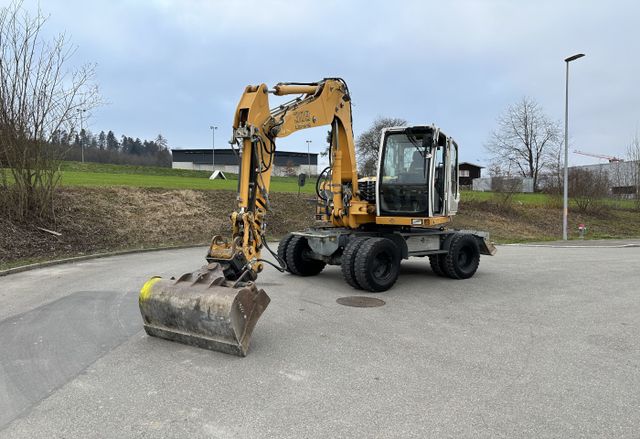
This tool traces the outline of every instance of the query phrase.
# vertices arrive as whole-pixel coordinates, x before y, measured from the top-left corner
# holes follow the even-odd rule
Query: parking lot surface
[[[339,267],[329,267],[317,277],[301,278],[267,268],[258,281],[273,300],[255,329],[250,354],[244,359],[145,336],[137,307],[137,291],[150,275],[170,276],[195,269],[202,263],[205,250],[198,248],[119,256],[37,269],[0,278],[0,438],[103,437],[325,438],[330,437],[638,437],[640,422],[640,248],[500,246],[496,257],[483,257],[475,277],[460,282],[437,277],[429,270],[427,258],[404,261],[401,276],[393,290],[374,295],[387,303],[377,308],[349,308],[335,302],[340,297],[365,294],[350,288],[342,279]]]

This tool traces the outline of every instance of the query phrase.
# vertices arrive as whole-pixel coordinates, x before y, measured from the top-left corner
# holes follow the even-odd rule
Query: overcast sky
[[[217,125],[216,147],[227,147],[236,104],[245,86],[264,82],[270,86],[281,81],[307,82],[337,76],[346,79],[353,97],[355,135],[366,129],[377,116],[401,117],[413,124],[436,124],[459,142],[462,160],[487,164],[488,158],[484,146],[500,112],[525,95],[535,98],[551,118],[564,121],[565,57],[582,51],[587,56],[570,65],[570,148],[622,156],[640,123],[640,3],[632,1],[334,1],[94,0],[40,0],[41,11],[51,15],[46,29],[49,34],[66,32],[78,48],[74,62],[97,62],[97,78],[103,98],[108,104],[94,111],[88,126],[94,132],[112,129],[116,134],[151,139],[161,132],[173,148],[210,148],[212,124]],[[278,144],[282,150],[306,150],[305,140],[311,139],[313,152],[325,148],[326,127],[295,133]],[[570,164],[595,163],[599,160],[570,154]],[[25,0],[25,7],[36,9],[38,1]]]

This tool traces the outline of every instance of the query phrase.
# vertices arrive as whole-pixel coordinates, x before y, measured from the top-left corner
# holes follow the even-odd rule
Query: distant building
[[[274,167],[272,175],[283,176],[305,173],[309,175],[317,175],[317,168],[318,154],[314,153],[308,154],[304,152],[276,151],[274,159]],[[172,168],[177,169],[202,170],[213,171],[213,158],[211,149],[172,149]],[[215,170],[219,170],[226,173],[238,173],[239,165],[239,158],[232,149],[215,149]]]
[[[462,186],[472,186],[472,180],[481,177],[481,170],[485,167],[467,162],[459,162],[459,184]]]
[[[534,193],[533,178],[529,177],[524,177],[516,176],[514,177],[487,177],[474,179],[472,183],[472,191],[489,192],[509,192]]]
[[[637,185],[640,180],[640,161],[616,161],[613,162],[589,165],[575,166],[570,167],[569,170],[571,173],[571,169],[582,169],[599,173],[606,173],[609,184],[609,191],[610,195],[615,195],[627,198],[634,198],[638,196],[637,189]]]

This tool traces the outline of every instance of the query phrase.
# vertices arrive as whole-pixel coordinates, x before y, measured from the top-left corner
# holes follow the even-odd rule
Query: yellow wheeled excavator
[[[194,272],[170,279],[152,278],[140,289],[139,304],[146,332],[151,335],[241,356],[247,355],[252,330],[271,299],[254,284],[265,263],[276,266],[260,256],[264,247],[272,253],[279,269],[300,276],[318,275],[327,264],[340,265],[345,281],[354,288],[374,292],[382,292],[392,287],[398,277],[400,261],[411,256],[428,257],[432,269],[437,275],[466,280],[476,272],[481,254],[493,255],[496,251],[485,232],[451,230],[446,227],[457,211],[459,200],[458,173],[458,147],[455,141],[434,125],[393,127],[382,131],[377,176],[360,178],[357,173],[350,96],[346,83],[337,77],[311,83],[280,83],[270,90],[265,84],[246,87],[235,113],[231,144],[237,151],[240,162],[237,207],[231,214],[231,238],[215,236],[206,255],[207,265]],[[265,237],[270,208],[269,191],[277,139],[302,129],[330,125],[329,166],[320,173],[317,182],[316,227],[288,234],[280,242],[276,253],[271,251]],[[270,109],[268,95],[296,95],[295,99]]]

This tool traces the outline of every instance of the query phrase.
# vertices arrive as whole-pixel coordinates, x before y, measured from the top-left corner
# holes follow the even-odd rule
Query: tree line
[[[170,167],[172,159],[167,140],[162,134],[158,134],[155,139],[151,140],[130,137],[122,134],[119,139],[113,131],[101,131],[97,135],[86,129],[82,129],[77,133],[68,133],[63,130],[54,132],[49,143],[61,150],[64,160],[82,161],[82,160],[91,162],[121,164],[144,165]]]

